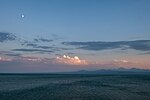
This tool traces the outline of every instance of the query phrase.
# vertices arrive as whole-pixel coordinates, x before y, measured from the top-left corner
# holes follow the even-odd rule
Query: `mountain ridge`
[[[100,69],[91,71],[89,70],[81,70],[77,71],[63,72],[58,72],[61,74],[150,74],[150,69],[146,69],[132,68],[128,68],[130,69],[119,67],[121,68],[113,69]]]

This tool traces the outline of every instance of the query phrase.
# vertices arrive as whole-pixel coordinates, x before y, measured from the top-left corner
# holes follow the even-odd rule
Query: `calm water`
[[[57,74],[59,75],[53,74],[8,74],[2,75],[1,73],[0,78],[0,100],[150,100],[150,75],[69,75]]]

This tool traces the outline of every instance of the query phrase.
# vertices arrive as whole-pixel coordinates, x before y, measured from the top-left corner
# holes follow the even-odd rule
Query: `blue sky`
[[[0,44],[1,46],[0,51],[1,51],[0,55],[1,59],[13,59],[13,61],[9,61],[14,63],[17,59],[21,59],[25,57],[39,57],[43,59],[47,58],[50,59],[54,59],[59,56],[67,55],[73,57],[78,56],[82,59],[92,63],[93,68],[96,68],[93,66],[99,66],[110,65],[116,66],[118,65],[113,65],[115,60],[117,64],[126,61],[131,62],[127,65],[130,67],[135,66],[144,66],[144,68],[149,68],[149,64],[148,59],[150,58],[149,54],[150,50],[149,44],[150,36],[150,0],[41,0],[12,0],[0,0],[0,38],[4,40]],[[74,67],[64,68],[57,67],[55,71],[59,71],[74,70]],[[6,34],[15,36],[15,40],[5,39],[9,37],[2,38],[3,34],[7,35]],[[2,72],[10,72],[9,63],[7,69],[1,68]],[[13,69],[21,72],[22,70],[19,68],[20,64],[13,64],[19,67]],[[13,57],[5,53],[8,53],[21,55]],[[77,42],[77,44],[75,45],[69,42]],[[48,67],[49,70],[53,70],[55,68]],[[41,41],[45,39],[46,40],[53,40],[51,41]],[[131,41],[127,43],[121,41]],[[40,67],[36,69],[40,72]],[[87,47],[85,48],[83,44],[86,44]],[[20,16],[22,15],[26,16],[23,18]],[[1,61],[2,65],[5,62]],[[143,42],[142,40],[149,40]],[[67,42],[66,45],[62,43]],[[52,62],[48,65],[51,66]],[[42,46],[48,46],[44,48]],[[137,64],[138,61],[141,64]],[[127,64],[122,64],[121,64],[123,66]],[[89,70],[91,67],[87,67]],[[97,68],[103,68],[102,66]],[[47,70],[43,68],[43,71]],[[39,53],[40,49],[42,51]],[[113,42],[117,41],[117,43]],[[32,71],[34,71],[31,67]],[[101,43],[94,43],[99,42]],[[38,42],[36,40],[37,38]],[[26,69],[26,67],[23,68]]]

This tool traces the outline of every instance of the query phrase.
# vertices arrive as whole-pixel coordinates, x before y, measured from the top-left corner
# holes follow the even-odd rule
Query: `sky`
[[[150,56],[150,0],[12,0],[0,0],[0,73],[15,72],[58,72],[71,71],[82,70],[111,69],[123,67],[124,68],[135,68],[150,69],[150,64],[149,62]]]

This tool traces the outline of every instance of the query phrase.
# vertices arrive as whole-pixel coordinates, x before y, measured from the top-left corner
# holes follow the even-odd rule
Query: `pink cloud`
[[[6,62],[8,61],[12,61],[12,59],[0,57],[0,61],[3,62],[3,61]]]
[[[66,55],[62,55],[64,56],[56,57],[56,63],[64,64],[71,65],[86,65],[89,63],[85,60],[81,59],[77,56],[71,57]]]

